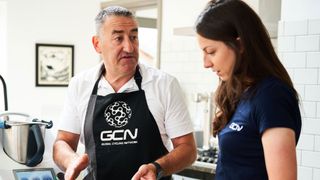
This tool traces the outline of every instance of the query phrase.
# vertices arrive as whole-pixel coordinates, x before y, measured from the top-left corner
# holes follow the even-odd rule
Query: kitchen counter
[[[190,166],[186,168],[182,171],[178,173],[175,173],[181,176],[183,176],[193,178],[204,180],[214,180],[215,172],[216,168],[216,164],[208,163],[197,161]]]
[[[187,169],[193,170],[206,173],[215,174],[216,166],[216,164],[209,163],[199,162],[201,161],[196,161],[196,162],[191,165],[192,166],[187,167]]]
[[[6,170],[0,169],[0,180],[14,180],[14,176],[12,170]]]

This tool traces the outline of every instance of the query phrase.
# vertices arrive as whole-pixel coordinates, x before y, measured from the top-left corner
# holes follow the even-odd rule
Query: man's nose
[[[123,49],[124,51],[129,53],[133,52],[134,48],[133,42],[130,41],[130,38],[126,38],[124,42],[123,43]]]

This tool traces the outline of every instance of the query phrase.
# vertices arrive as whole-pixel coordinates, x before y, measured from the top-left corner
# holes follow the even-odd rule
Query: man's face
[[[139,53],[138,29],[137,22],[133,19],[128,17],[118,16],[108,16],[100,30],[100,34],[93,37],[93,44],[97,52],[101,54],[102,57],[108,72],[109,72],[117,76],[123,76],[131,74],[135,71],[136,66],[138,62]]]

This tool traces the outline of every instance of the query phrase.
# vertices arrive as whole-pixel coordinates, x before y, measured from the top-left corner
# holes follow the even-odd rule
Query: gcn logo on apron
[[[135,129],[131,131],[130,129],[125,129],[121,128],[128,124],[128,122],[132,115],[132,111],[129,105],[123,101],[117,101],[112,103],[106,108],[104,112],[104,116],[108,125],[118,129],[112,130],[106,130],[101,132],[100,137],[101,141],[105,143],[100,144],[104,146],[107,145],[118,145],[131,144],[135,144],[138,142],[134,139],[136,139],[138,135],[138,128],[135,128]]]
[[[106,118],[107,123],[111,126],[118,128],[125,126],[128,122],[128,121],[131,117],[132,113],[132,111],[129,105],[126,103],[122,101],[118,101],[109,105],[106,109],[104,113],[104,117]]]

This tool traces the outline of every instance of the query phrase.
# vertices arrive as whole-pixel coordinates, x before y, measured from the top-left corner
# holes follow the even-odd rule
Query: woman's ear
[[[241,39],[239,38],[241,37],[237,37],[236,39],[238,46],[240,50],[240,53],[243,53],[244,49],[244,47]]]
[[[100,44],[100,40],[98,36],[93,36],[92,39],[92,43],[97,53],[101,53]]]

